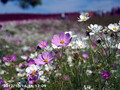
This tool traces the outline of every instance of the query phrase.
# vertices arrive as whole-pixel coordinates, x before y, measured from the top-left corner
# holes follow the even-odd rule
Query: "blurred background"
[[[88,29],[87,26],[91,24],[97,24],[106,26],[110,24],[111,23],[118,23],[120,19],[120,0],[0,0],[0,25],[2,26],[1,35],[0,37],[8,38],[10,39],[5,39],[9,42],[15,41],[19,40],[23,42],[23,44],[30,42],[30,43],[34,41],[41,40],[50,40],[54,34],[58,34],[60,32],[71,31],[75,31],[75,33],[79,35],[79,34],[86,35],[86,29]],[[82,13],[85,12],[89,13],[89,14],[91,18],[83,24],[78,22],[78,18],[81,13]],[[43,37],[46,36],[48,37]]]
[[[78,17],[81,12],[89,12],[91,16],[100,16],[111,15],[115,15],[120,14],[120,0],[0,0],[0,21],[20,20],[33,19],[44,19],[49,18],[60,19],[61,17],[65,17],[69,19],[72,18]]]
[[[3,48],[2,50],[0,49],[0,54],[2,53],[3,56],[7,54],[6,50],[10,51],[12,54],[15,50],[18,56],[21,52],[19,48],[30,48],[30,50],[34,47],[41,41],[42,41],[46,40],[50,42],[54,34],[58,34],[61,32],[70,31],[74,31],[76,35],[81,36],[79,37],[86,36],[87,36],[88,25],[92,24],[96,24],[106,26],[106,27],[111,23],[118,23],[120,19],[120,0],[0,0],[0,48]],[[78,22],[78,18],[81,13],[82,13],[85,12],[89,13],[90,17],[90,19],[85,22]],[[7,48],[4,51],[3,47]],[[9,45],[9,50],[8,48]]]

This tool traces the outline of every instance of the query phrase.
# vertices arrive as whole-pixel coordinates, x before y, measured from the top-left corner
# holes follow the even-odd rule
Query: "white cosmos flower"
[[[93,35],[101,31],[103,28],[101,25],[93,24],[95,25],[91,24],[89,24],[91,25],[87,27],[91,30],[93,31],[89,33],[91,34],[89,35]]]
[[[2,75],[6,72],[3,70],[2,70],[0,71],[0,75]]]
[[[90,18],[88,13],[84,13],[80,15],[78,19],[78,22],[86,21]]]
[[[5,62],[6,67],[7,66],[10,66],[10,62]]]
[[[24,70],[19,68],[19,67],[17,67],[15,68],[17,72],[22,72]]]
[[[56,45],[52,44],[52,48],[56,49],[60,49],[62,47],[57,47]]]
[[[73,31],[67,31],[69,32],[64,32],[66,33],[64,34],[69,33],[72,38],[72,39],[68,46],[72,46],[71,47],[75,44],[77,39],[77,35],[74,35],[75,32]]]
[[[74,31],[66,31],[65,34],[68,33],[69,33],[72,38],[72,39],[77,37],[77,34],[76,36]]]
[[[48,45],[45,49],[47,51],[52,51],[54,49]]]
[[[120,19],[118,24],[120,25]]]
[[[32,64],[31,66],[30,64],[30,66],[26,68],[26,72],[29,73],[30,71],[34,71],[41,70],[42,67],[41,67],[37,65]]]
[[[69,55],[67,61],[68,62],[70,67],[73,66],[72,59],[71,55],[70,57]]]
[[[92,71],[90,70],[86,70],[86,74],[89,75],[93,74],[92,73]]]
[[[84,90],[95,90],[93,89],[92,89],[90,85],[84,85]]]
[[[77,48],[85,48],[86,47],[86,43],[85,40],[81,40],[81,38],[78,38],[76,42],[77,44]]]
[[[46,64],[45,66],[45,70],[48,71],[52,71],[55,67],[49,64]]]
[[[39,76],[43,75],[43,71],[39,71]]]
[[[22,59],[26,60],[27,58],[27,56],[21,56]]]
[[[119,49],[120,49],[120,43],[115,45],[117,46],[116,47]]]
[[[48,80],[44,77],[46,76],[40,76],[42,77],[38,78],[44,82],[46,82]]]
[[[23,77],[27,74],[24,72],[20,72],[16,75],[19,77]]]
[[[120,26],[116,23],[112,24],[110,24],[109,23],[108,28],[114,32],[117,32],[120,28]]]
[[[21,50],[25,51],[29,50],[29,47],[27,46],[25,46],[21,48],[23,49]]]
[[[30,56],[31,59],[33,59],[37,58],[37,54],[38,55],[36,51],[35,53],[31,53]]]
[[[60,73],[56,73],[56,75],[57,77],[63,75]]]

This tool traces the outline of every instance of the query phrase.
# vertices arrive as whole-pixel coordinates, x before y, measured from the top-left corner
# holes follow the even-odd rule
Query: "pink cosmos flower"
[[[72,39],[69,33],[66,33],[66,34],[63,32],[62,32],[58,35],[54,35],[51,41],[52,41],[53,44],[57,46],[57,47],[62,46],[66,47],[71,41]]]
[[[16,55],[12,54],[14,55],[12,55],[8,57],[3,57],[3,60],[1,61],[5,62],[16,61],[17,58]]]
[[[11,54],[11,61],[16,61],[17,57],[17,56],[13,54],[12,56]]]
[[[35,61],[33,59],[29,59],[28,62],[28,66],[29,66],[33,64],[37,65],[36,64]]]
[[[37,59],[35,59],[35,63],[38,65],[43,65],[47,63],[49,63],[55,59],[55,56],[53,56],[53,52],[47,53],[49,52],[44,52],[41,54],[39,54]]]
[[[19,40],[18,39],[17,44],[21,44],[21,42],[23,41]]]
[[[37,45],[41,48],[46,48],[44,47],[48,46],[48,42],[46,41],[42,41]]]
[[[110,78],[110,73],[109,72],[104,70],[102,73],[102,78],[106,79]]]
[[[85,58],[89,58],[89,54],[85,52],[83,54],[84,59]]]
[[[66,80],[69,80],[69,77],[66,75],[62,77]]]

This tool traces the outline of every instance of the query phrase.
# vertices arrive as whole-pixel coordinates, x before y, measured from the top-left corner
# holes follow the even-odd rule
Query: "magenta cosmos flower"
[[[4,80],[2,79],[0,79],[0,85],[3,85],[4,84]]]
[[[110,77],[110,73],[109,72],[104,70],[102,73],[102,78],[107,79]]]
[[[46,48],[44,47],[48,46],[48,42],[46,41],[42,41],[37,45],[41,48]]]
[[[66,33],[66,34],[62,32],[58,35],[54,35],[52,39],[52,43],[57,46],[57,47],[62,46],[66,47],[71,41],[72,39],[69,33]]]
[[[12,54],[14,55],[12,55],[8,57],[3,57],[3,60],[1,61],[5,62],[16,61],[17,58],[16,55]]]
[[[0,23],[0,31],[2,29],[2,25]]]
[[[39,71],[38,73],[39,70],[31,72],[30,72],[28,76],[29,85],[30,84],[36,84],[39,80]]]
[[[47,63],[49,63],[56,58],[55,57],[53,54],[53,52],[47,53],[49,52],[44,52],[41,54],[39,54],[37,59],[35,59],[35,63],[38,65],[43,65]]]

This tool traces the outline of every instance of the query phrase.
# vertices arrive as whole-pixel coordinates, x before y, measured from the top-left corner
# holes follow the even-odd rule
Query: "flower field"
[[[65,90],[120,90],[120,23],[119,18],[115,20],[115,19],[107,22],[107,19],[104,19],[104,22],[100,22],[101,18],[95,18],[97,19],[94,23],[94,19],[90,17],[88,13],[83,13],[78,17],[80,18],[76,17],[76,20],[72,20],[66,19],[65,20],[59,19],[32,20],[26,21],[22,21],[2,22],[0,25],[0,90],[20,90],[18,89],[25,90]],[[114,23],[108,23],[112,21]],[[99,24],[94,24],[97,23]]]

